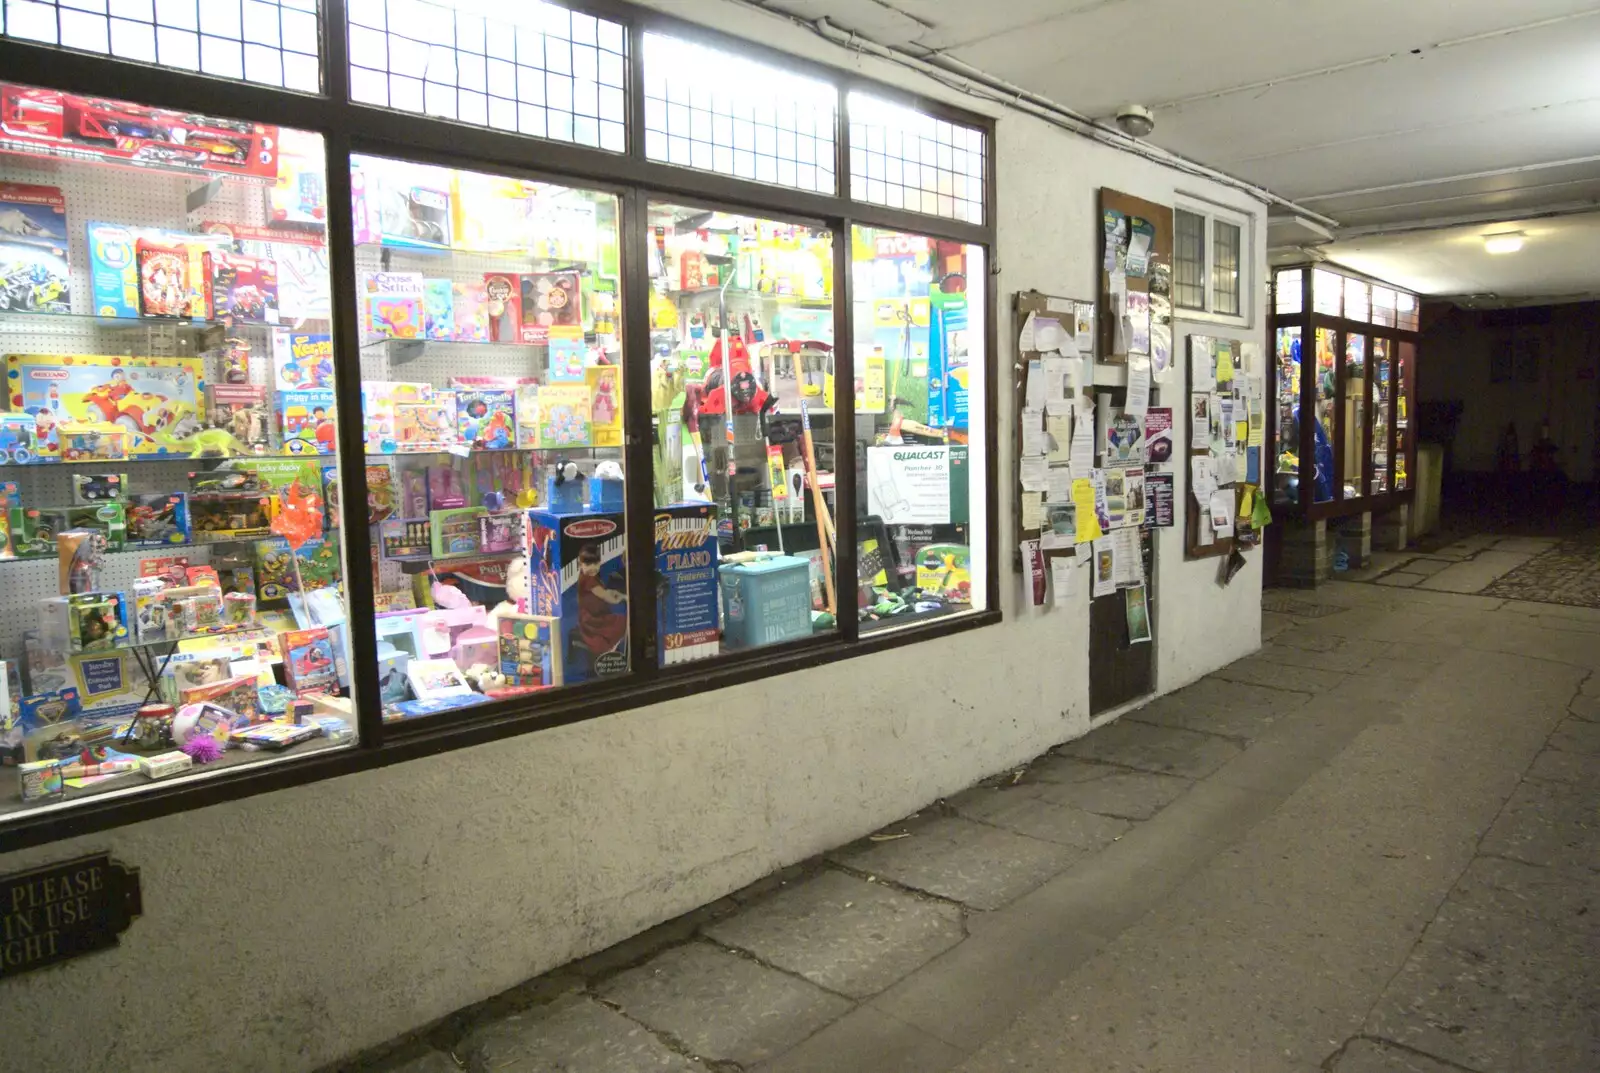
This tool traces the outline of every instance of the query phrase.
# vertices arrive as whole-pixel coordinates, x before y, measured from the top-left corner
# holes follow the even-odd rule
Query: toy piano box
[[[35,415],[39,430],[62,424],[115,426],[128,432],[127,452],[130,457],[187,456],[183,441],[199,429],[205,389],[202,359],[192,358],[14,354],[5,357],[10,412]],[[59,436],[50,446],[41,435],[37,447],[41,457],[59,458]]]
[[[563,678],[566,685],[628,672],[628,606],[626,596],[626,532],[622,512],[559,514],[535,509],[528,514],[527,539],[532,613],[560,619]]]
[[[654,521],[655,562],[659,584],[657,606],[658,660],[663,666],[716,656],[720,651],[720,625],[718,617],[718,548],[716,507],[710,504],[682,504],[657,508]]]

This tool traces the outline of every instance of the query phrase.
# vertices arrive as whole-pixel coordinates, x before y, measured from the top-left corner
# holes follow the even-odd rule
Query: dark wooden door
[[[1151,551],[1150,529],[1141,533],[1150,608],[1149,615],[1153,637],[1149,642],[1129,644],[1124,596],[1122,591],[1090,601],[1090,711],[1095,715],[1153,692],[1153,654],[1157,625],[1156,588]]]

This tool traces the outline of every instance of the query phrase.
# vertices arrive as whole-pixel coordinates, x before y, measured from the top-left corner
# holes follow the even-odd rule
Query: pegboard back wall
[[[199,331],[192,326],[152,319],[99,319],[92,316],[92,293],[87,223],[98,222],[199,233],[206,220],[263,227],[268,221],[266,187],[224,180],[211,188],[211,197],[193,213],[186,210],[189,193],[206,185],[203,181],[154,171],[0,154],[0,181],[58,187],[65,198],[72,315],[18,314],[0,316],[0,354],[108,354],[203,357],[208,383],[220,382],[223,362],[220,350],[198,351]],[[0,466],[0,480],[15,482],[25,506],[55,508],[73,505],[72,475],[93,472],[127,473],[133,492],[186,491],[190,472],[215,468],[218,462],[176,458],[148,461]],[[53,559],[0,561],[0,658],[22,658],[24,633],[38,628],[38,602],[59,595],[58,563]],[[198,544],[131,549],[107,552],[100,577],[103,589],[130,592],[142,559],[170,555],[185,555],[195,564],[210,563],[214,550],[245,547],[237,544]],[[271,382],[272,333],[291,329],[247,324],[229,332],[251,342],[250,382],[263,386]],[[312,322],[305,329],[326,331],[326,323]]]

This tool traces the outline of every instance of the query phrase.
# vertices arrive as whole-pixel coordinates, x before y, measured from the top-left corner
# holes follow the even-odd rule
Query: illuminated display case
[[[619,2],[592,13],[547,3],[503,10],[466,0],[253,5],[237,25],[220,9],[159,5],[146,16],[45,0],[7,6],[0,104],[0,354],[8,384],[0,425],[0,656],[6,670],[0,737],[0,848],[11,848],[785,673],[997,621],[994,233],[993,121]]]
[[[1307,265],[1276,268],[1269,326],[1276,357],[1269,434],[1273,446],[1271,483],[1274,506],[1292,515],[1315,519],[1384,510],[1394,502],[1409,501],[1415,454],[1411,409],[1419,331],[1419,297],[1333,264]]]

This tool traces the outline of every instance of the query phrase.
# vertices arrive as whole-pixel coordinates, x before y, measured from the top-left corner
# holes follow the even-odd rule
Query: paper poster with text
[[[942,525],[951,522],[950,469],[950,447],[943,445],[924,446],[903,445],[867,448],[869,513],[881,517],[887,525]]]

